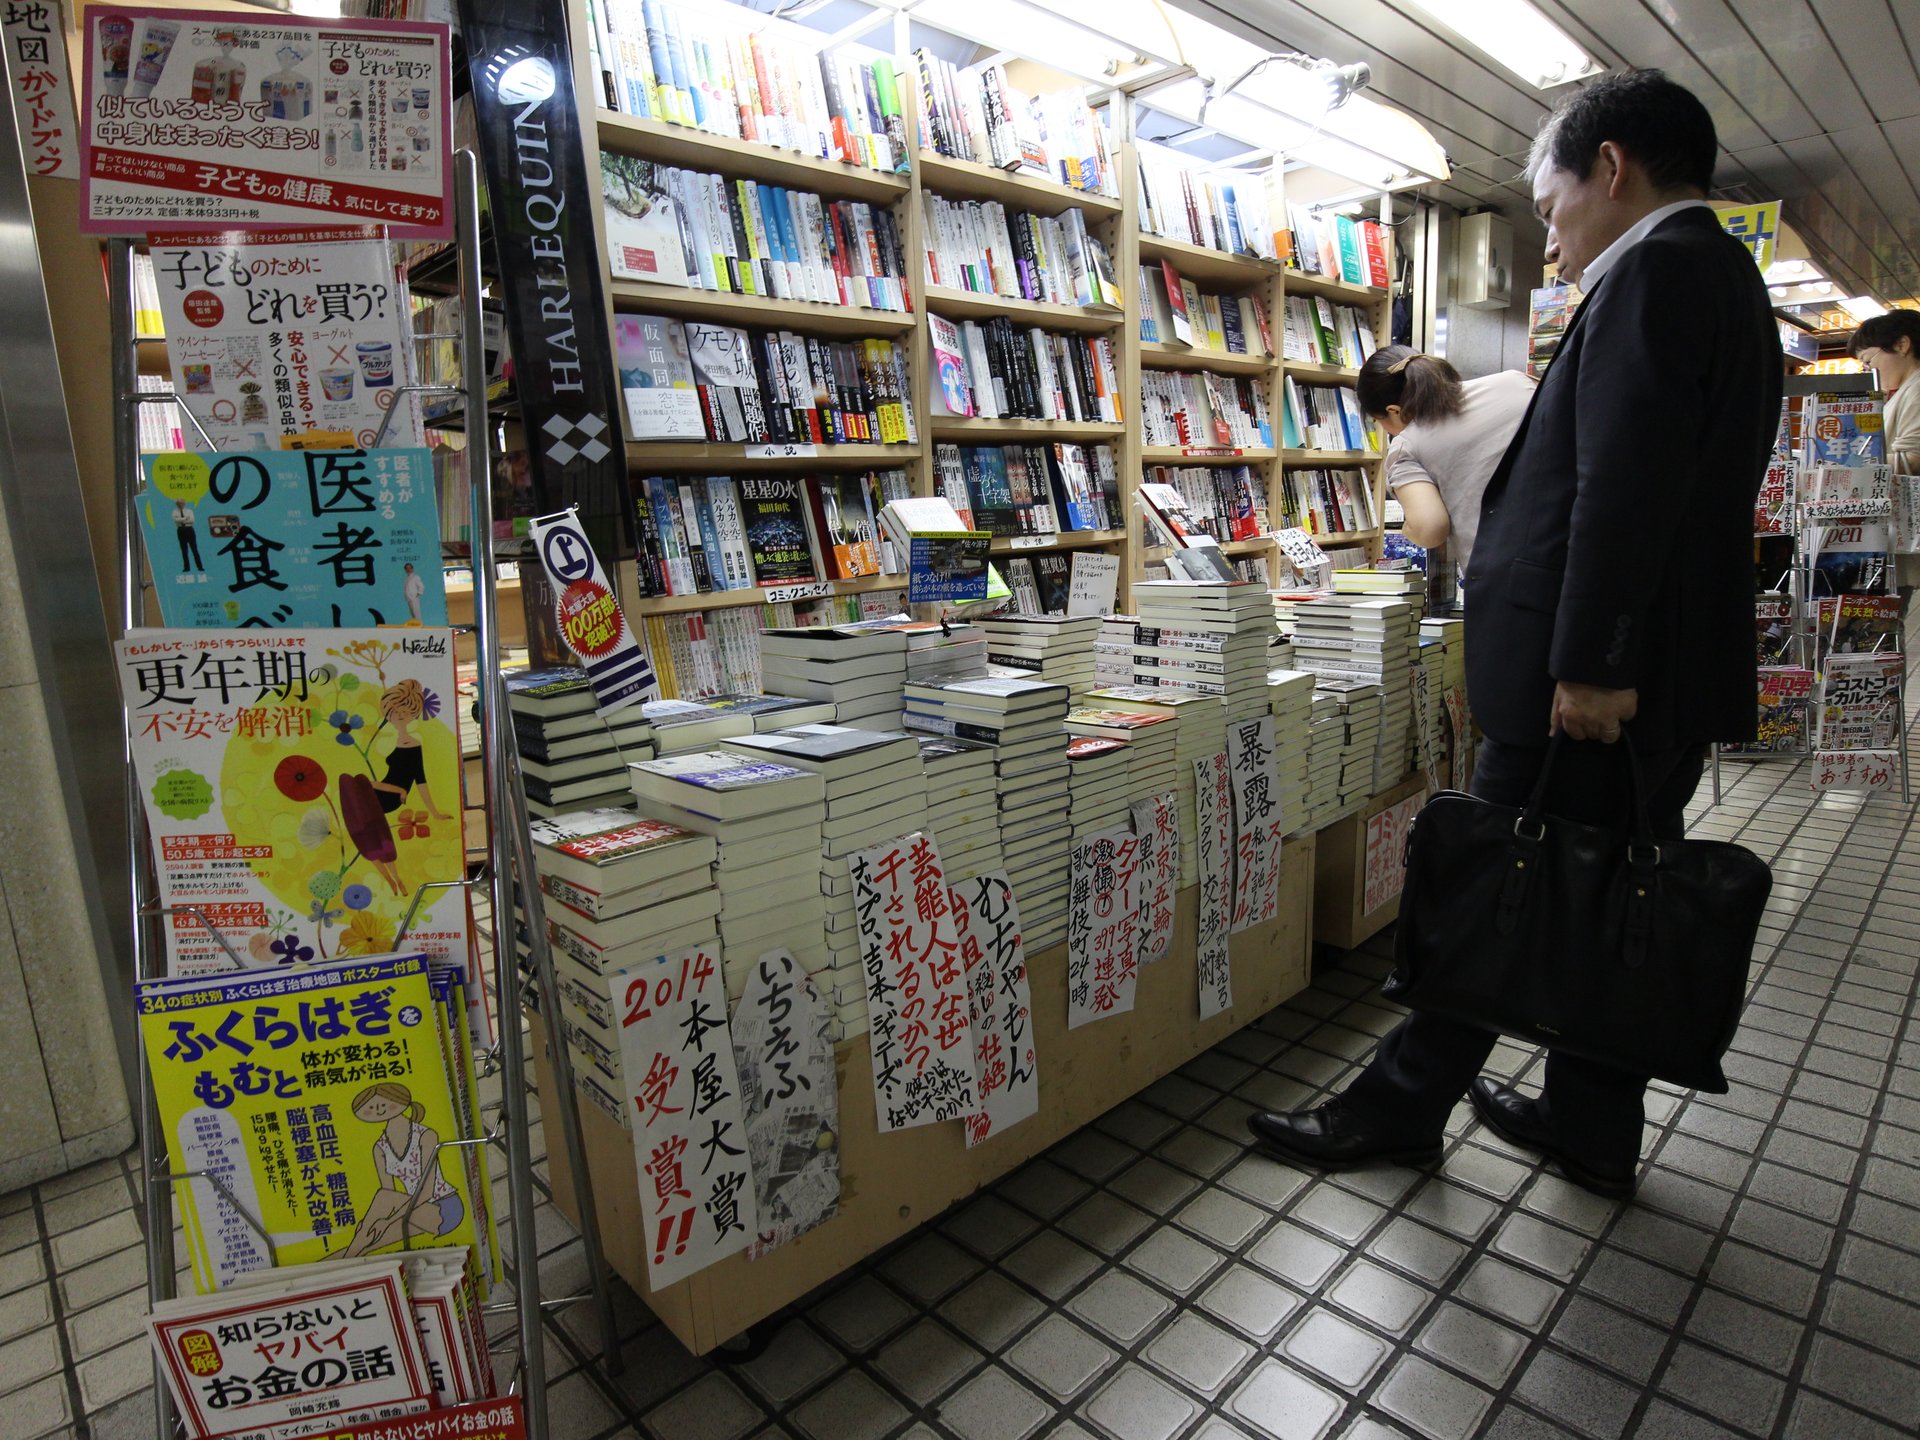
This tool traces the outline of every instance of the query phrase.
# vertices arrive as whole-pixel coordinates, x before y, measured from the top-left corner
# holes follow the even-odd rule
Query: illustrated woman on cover
[[[385,690],[380,703],[384,723],[391,726],[395,737],[384,778],[377,782],[359,774],[342,774],[339,781],[342,820],[361,855],[371,863],[396,896],[409,893],[395,868],[397,847],[386,817],[399,809],[416,787],[429,817],[438,821],[451,818],[436,805],[427,783],[422,743],[412,729],[425,715],[425,692],[419,681],[408,678]]]
[[[350,1108],[357,1119],[381,1127],[371,1150],[381,1185],[366,1206],[351,1242],[342,1254],[350,1259],[415,1237],[426,1242],[451,1233],[465,1217],[464,1202],[439,1167],[440,1138],[421,1121],[425,1111],[403,1083],[385,1082],[368,1086],[356,1095]]]

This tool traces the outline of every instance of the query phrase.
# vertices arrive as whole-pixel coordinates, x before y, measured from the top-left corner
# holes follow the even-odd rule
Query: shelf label
[[[769,604],[798,601],[831,596],[834,592],[831,583],[815,582],[772,587],[765,590],[765,602]]]
[[[1238,457],[1244,453],[1240,447],[1183,447],[1181,453],[1183,457],[1196,458]]]
[[[1039,549],[1057,545],[1059,540],[1058,534],[1046,533],[1034,535],[1014,537],[1010,540],[1009,549],[1014,550]]]
[[[813,443],[769,443],[765,444],[749,444],[744,447],[745,458],[763,460],[771,459],[814,458],[819,452]]]

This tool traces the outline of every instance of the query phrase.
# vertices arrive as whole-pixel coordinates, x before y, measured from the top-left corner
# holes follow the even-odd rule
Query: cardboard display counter
[[[1415,774],[1369,800],[1360,811],[1319,830],[1316,863],[1313,934],[1315,941],[1348,950],[1361,944],[1397,918],[1404,873],[1404,852],[1407,830],[1427,795],[1428,783],[1424,775]]]
[[[1027,956],[1040,1087],[1038,1114],[969,1151],[957,1121],[883,1134],[876,1129],[869,1040],[864,1034],[837,1046],[842,1193],[837,1217],[755,1262],[738,1253],[656,1294],[648,1289],[646,1243],[635,1158],[629,1134],[593,1104],[579,1107],[606,1259],[692,1353],[704,1353],[733,1338],[1015,1168],[1306,987],[1310,961],[1316,837],[1288,838],[1283,846],[1279,918],[1232,937],[1230,945],[1234,1007],[1204,1022],[1197,1019],[1196,890],[1180,891],[1172,952],[1141,971],[1133,1011],[1068,1031],[1065,946]],[[539,1093],[549,1095],[553,1084],[541,1018],[532,1019]],[[552,1170],[554,1201],[570,1219],[577,1216],[570,1176],[557,1165]]]

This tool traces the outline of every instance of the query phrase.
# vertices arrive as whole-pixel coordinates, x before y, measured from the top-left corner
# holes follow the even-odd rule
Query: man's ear
[[[1607,197],[1611,200],[1621,200],[1628,182],[1626,155],[1616,142],[1602,141],[1598,147],[1594,168],[1597,175],[1605,181]]]

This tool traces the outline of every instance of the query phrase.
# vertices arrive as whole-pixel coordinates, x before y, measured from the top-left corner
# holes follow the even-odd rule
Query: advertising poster
[[[407,303],[386,237],[377,226],[265,231],[198,231],[167,236],[150,244],[174,386],[217,450],[272,450],[310,430],[351,433],[360,448],[373,446],[383,418],[398,399],[403,405],[381,443],[391,448],[423,445],[417,399],[398,395],[412,373]]]
[[[453,635],[445,628],[391,629],[135,631],[116,645],[129,733],[164,904],[197,907],[250,965],[293,964],[390,951],[421,886],[465,879],[460,752],[454,709]],[[469,961],[469,924],[465,890],[450,887],[422,894],[405,945],[463,966]],[[214,974],[234,965],[197,917],[177,911],[165,922],[171,974]]]
[[[118,6],[88,9],[85,20],[81,229],[92,234],[126,234],[188,226],[286,226],[340,221],[385,224],[397,239],[446,239],[452,232],[451,64],[448,27],[438,24]]]
[[[659,685],[648,654],[635,638],[621,610],[611,581],[580,524],[576,511],[535,519],[530,526],[536,549],[556,596],[556,618],[559,636],[581,663],[593,687],[599,713],[604,715],[658,696]]]
[[[639,1180],[650,1289],[655,1293],[750,1244],[758,1230],[758,1214],[746,1122],[719,958],[704,947],[693,948],[648,960],[608,978],[620,1020],[620,1046]]]
[[[58,0],[10,0],[0,12],[0,34],[4,35],[5,66],[27,174],[77,179],[80,174],[79,139],[61,9]]]
[[[786,949],[764,953],[755,964],[733,1013],[732,1030],[758,1214],[757,1234],[748,1248],[748,1259],[756,1259],[835,1216],[840,1195],[837,1083],[831,1034],[834,1009]]]
[[[175,628],[260,628],[447,624],[437,505],[429,450],[382,450],[366,452],[283,451],[150,453],[142,457],[148,487],[136,502],[163,623]]]

